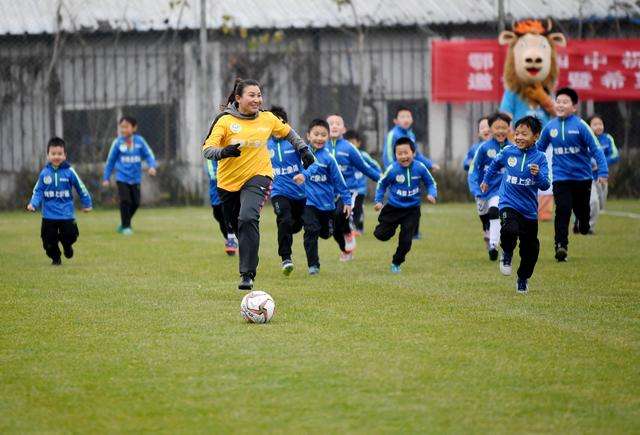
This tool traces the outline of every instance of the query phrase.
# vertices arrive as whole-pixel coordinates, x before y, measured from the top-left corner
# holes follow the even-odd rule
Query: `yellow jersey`
[[[203,150],[210,147],[223,148],[231,144],[240,143],[241,154],[237,157],[221,159],[218,163],[217,184],[219,188],[228,191],[238,191],[251,178],[257,175],[267,176],[273,179],[273,170],[267,144],[270,137],[283,138],[287,136],[291,130],[290,126],[268,111],[261,111],[255,119],[242,119],[229,114],[221,115],[212,127],[203,145]]]

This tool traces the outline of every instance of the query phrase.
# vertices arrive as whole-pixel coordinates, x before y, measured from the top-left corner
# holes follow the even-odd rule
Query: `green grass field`
[[[227,258],[208,208],[143,209],[134,220],[135,236],[116,235],[117,210],[106,210],[78,216],[80,235],[74,258],[53,269],[40,246],[40,216],[17,212],[0,214],[0,433],[49,432],[330,432],[470,432],[640,433],[640,219],[602,215],[596,236],[570,238],[570,262],[558,265],[552,258],[552,223],[540,225],[541,255],[527,297],[515,294],[514,277],[503,277],[485,255],[474,204],[445,204],[423,210],[423,240],[416,242],[400,277],[387,271],[396,244],[376,242],[371,235],[375,213],[367,209],[367,234],[360,238],[354,262],[340,263],[334,241],[321,241],[321,276],[307,277],[301,235],[294,242],[295,273],[286,280],[280,275],[272,208],[263,211],[261,261],[256,288],[271,292],[277,304],[277,314],[269,325],[247,325],[240,318],[236,258]],[[638,211],[637,202],[610,201],[609,210]]]

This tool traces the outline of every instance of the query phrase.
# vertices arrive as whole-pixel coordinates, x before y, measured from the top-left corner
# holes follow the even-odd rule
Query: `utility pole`
[[[498,32],[501,32],[505,30],[505,19],[504,4],[504,0],[496,0],[497,2],[497,12],[498,28]]]

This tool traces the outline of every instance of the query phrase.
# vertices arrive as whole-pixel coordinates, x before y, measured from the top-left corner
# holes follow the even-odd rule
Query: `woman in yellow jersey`
[[[261,111],[262,99],[260,86],[258,81],[237,79],[232,92],[222,113],[216,117],[203,144],[203,154],[206,159],[218,160],[218,191],[222,204],[225,220],[230,227],[230,232],[237,234],[239,245],[239,269],[241,277],[240,290],[252,290],[258,262],[260,211],[270,193],[273,171],[267,145],[268,139],[272,136],[288,140],[298,151],[305,170],[315,159],[308,147],[295,131],[287,124],[268,111]]]

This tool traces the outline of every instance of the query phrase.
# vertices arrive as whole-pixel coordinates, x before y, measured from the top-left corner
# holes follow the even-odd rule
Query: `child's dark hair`
[[[226,108],[226,106],[235,102],[235,96],[242,96],[245,88],[249,86],[256,86],[261,89],[259,82],[253,79],[245,79],[237,78],[234,83],[234,86],[232,91],[229,95],[227,99],[226,103],[221,106],[222,109]]]
[[[398,145],[409,145],[413,153],[414,151],[415,153],[415,143],[408,137],[404,136],[397,139],[394,145],[394,152]]]
[[[287,113],[283,107],[277,106],[271,106],[270,110],[273,114],[284,122],[287,123],[288,121],[288,117]]]
[[[118,124],[125,122],[129,123],[132,127],[136,127],[137,125],[137,121],[134,117],[130,116],[122,116],[119,121]]]
[[[539,134],[542,129],[542,125],[541,121],[537,118],[533,116],[526,116],[515,122],[514,129],[521,125],[528,126],[534,135]]]
[[[364,143],[361,135],[357,130],[351,129],[345,132],[343,137],[348,141],[356,140],[360,143]]]
[[[330,130],[329,125],[324,119],[316,118],[317,119],[313,119],[309,125],[308,129],[309,133],[314,127],[320,126],[324,128],[328,131]]]
[[[48,142],[47,145],[47,154],[49,150],[49,149],[53,147],[61,147],[64,149],[66,148],[66,144],[64,140],[62,138],[53,136]]]
[[[400,106],[396,109],[395,114],[395,118],[397,118],[400,112],[403,111],[407,111],[410,113],[412,113],[411,109],[409,107],[405,106]]]
[[[487,120],[487,121],[489,120],[489,116],[483,116],[479,118],[478,119],[476,123],[476,125],[480,126],[479,125],[482,121]]]
[[[495,112],[488,117],[488,123],[490,127],[496,122],[496,121],[501,120],[507,123],[508,124],[510,124],[512,119],[508,114],[501,112]]]
[[[578,103],[579,99],[577,92],[573,89],[568,87],[566,87],[559,89],[556,93],[556,97],[561,96],[559,95],[564,95],[568,96],[571,100],[573,105],[575,105]]]
[[[596,119],[600,119],[603,123],[604,125],[604,120],[601,115],[600,115],[596,113],[587,118],[587,123],[590,125],[593,120]]]

